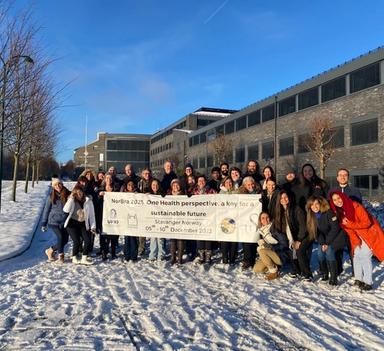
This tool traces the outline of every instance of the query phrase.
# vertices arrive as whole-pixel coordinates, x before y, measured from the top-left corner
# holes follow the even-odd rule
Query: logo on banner
[[[137,228],[138,226],[138,222],[137,215],[135,214],[128,213],[127,218],[127,226],[130,228]]]
[[[107,219],[107,223],[111,225],[115,225],[119,224],[119,220],[117,218],[117,213],[116,209],[114,209],[112,208],[109,212],[109,219]]]
[[[225,217],[221,222],[220,226],[223,233],[227,234],[231,234],[235,231],[236,227],[236,221],[232,218]]]

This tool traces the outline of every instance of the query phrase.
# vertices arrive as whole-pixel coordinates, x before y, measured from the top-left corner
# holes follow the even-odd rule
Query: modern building
[[[88,168],[96,170],[106,170],[112,166],[116,167],[118,173],[124,173],[124,166],[128,163],[132,164],[134,168],[138,172],[144,168],[149,166],[149,161],[150,135],[144,134],[114,134],[99,132],[97,135],[97,140],[90,143],[85,147],[83,146],[74,150],[74,160],[77,168]]]
[[[187,152],[188,148],[188,136],[192,131],[197,130],[229,116],[237,111],[235,110],[222,109],[214,108],[202,107],[197,110],[185,116],[163,129],[155,133],[151,136],[150,155],[150,165],[154,174],[159,174],[162,170],[164,162],[168,159],[172,159],[176,167],[181,167],[189,161]]]
[[[226,141],[223,145],[229,149],[229,162],[243,168],[246,160],[255,159],[263,166],[270,164],[277,169],[278,178],[282,178],[288,168],[296,167],[298,171],[302,164],[309,162],[318,167],[318,161],[308,149],[306,142],[311,121],[325,117],[332,119],[335,134],[334,145],[335,149],[326,169],[326,178],[332,185],[338,168],[344,167],[350,170],[352,183],[364,191],[366,196],[384,198],[384,52],[382,47],[377,49],[255,103],[237,112],[188,134],[189,138],[187,156],[199,171],[208,173],[214,158],[212,144],[218,134],[223,135]]]

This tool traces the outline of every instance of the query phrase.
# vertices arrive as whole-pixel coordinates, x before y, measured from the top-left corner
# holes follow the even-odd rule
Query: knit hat
[[[62,181],[58,178],[53,177],[51,180],[51,183],[52,187],[53,187],[59,184],[62,184]]]
[[[172,180],[170,184],[171,188],[173,184],[176,183],[181,184],[180,180],[176,178]]]

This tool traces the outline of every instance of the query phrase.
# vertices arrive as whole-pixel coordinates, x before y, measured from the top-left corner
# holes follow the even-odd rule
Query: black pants
[[[177,255],[177,259],[180,264],[182,263],[182,259],[184,252],[185,245],[185,241],[183,240],[174,239],[170,239],[170,248],[171,258],[171,262],[175,262],[176,258],[176,254]]]
[[[203,241],[199,240],[198,242],[197,240],[197,250],[212,250],[212,241]]]
[[[100,236],[101,250],[103,255],[107,255],[109,251],[109,247],[111,247],[111,253],[112,257],[115,257],[116,255],[116,250],[118,242],[119,236],[117,235],[109,235],[101,234]]]
[[[73,256],[77,256],[79,254],[81,246],[81,242],[83,241],[83,248],[82,253],[86,256],[89,254],[91,245],[91,234],[87,231],[85,226],[85,222],[81,222],[71,219],[70,219],[67,227],[67,231],[71,238],[73,242]]]
[[[197,241],[195,240],[185,240],[185,249],[187,254],[191,256],[191,257],[193,260],[196,256],[197,245]]]
[[[234,263],[236,259],[237,251],[238,247],[238,243],[236,242],[221,242],[220,245],[222,255],[223,263]]]
[[[124,236],[124,245],[123,249],[124,255],[126,261],[132,260],[133,261],[137,261],[138,255],[138,237],[128,236]]]
[[[65,228],[53,225],[48,226],[53,230],[57,238],[57,242],[52,248],[53,250],[58,252],[60,254],[64,253],[64,248],[68,241],[69,236],[67,231]]]
[[[312,241],[305,239],[301,242],[299,249],[296,252],[299,265],[301,273],[302,276],[307,278],[312,276],[312,275],[310,267],[310,262],[312,251],[313,241]]]
[[[255,243],[243,243],[243,251],[244,257],[243,261],[251,266],[253,266],[255,263],[256,256],[257,244]]]

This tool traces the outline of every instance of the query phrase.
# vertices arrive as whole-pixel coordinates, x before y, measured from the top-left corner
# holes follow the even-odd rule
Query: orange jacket
[[[374,256],[376,256],[379,261],[384,261],[384,233],[377,220],[372,216],[368,212],[360,203],[353,201],[353,205],[355,212],[355,221],[348,221],[345,223],[343,223],[343,227],[347,233],[351,242],[352,252],[353,254],[356,247],[361,245],[362,239],[366,243],[371,250]]]

